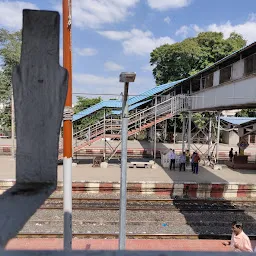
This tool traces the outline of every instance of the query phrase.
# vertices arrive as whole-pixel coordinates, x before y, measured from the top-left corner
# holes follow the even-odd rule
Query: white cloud
[[[193,36],[201,32],[205,31],[222,32],[224,36],[224,38],[228,38],[232,32],[235,32],[242,35],[247,41],[247,44],[249,44],[255,41],[256,41],[256,33],[255,35],[256,27],[256,14],[252,13],[244,23],[233,25],[230,20],[225,23],[221,24],[211,24],[203,27],[199,27],[199,26],[195,24],[191,24],[187,26],[183,26],[177,30],[175,34],[178,35],[185,37],[192,35]]]
[[[152,71],[155,67],[155,65],[151,66],[153,65],[148,64],[146,65],[141,67],[142,70],[146,72],[150,71],[151,73]]]
[[[1,2],[0,0],[0,26],[10,29],[16,30],[21,29],[22,25],[22,10],[25,9],[38,9],[38,8],[35,4],[28,2],[19,1],[15,1],[11,2],[11,1],[2,0]]]
[[[190,4],[191,0],[147,0],[148,4],[152,9],[156,9],[161,11],[169,9],[180,8],[188,6]]]
[[[252,21],[250,20],[242,24],[232,25],[233,24],[229,21],[224,24],[219,25],[215,24],[212,24],[207,27],[207,30],[210,31],[221,32],[223,33],[225,38],[228,38],[231,33],[234,32],[235,32],[242,35],[247,41],[247,44],[249,44],[255,41],[256,41],[256,37],[255,33],[256,29],[256,21]]]
[[[131,9],[134,8],[139,0],[76,0],[72,2],[72,15],[73,21],[75,26],[82,28],[98,28],[105,24],[117,23],[125,20],[127,16],[131,14]],[[61,11],[61,5],[59,4],[56,8]]]
[[[97,54],[99,52],[95,49],[91,48],[75,48],[74,50],[76,51],[74,52],[81,56],[93,56]]]
[[[124,67],[116,63],[111,61],[108,61],[104,63],[104,66],[105,70],[112,71],[116,71],[123,70],[124,68]]]
[[[189,32],[189,28],[190,29],[188,26],[184,25],[185,26],[180,27],[175,33],[176,36],[180,36],[179,35],[185,38],[185,36],[186,38]]]
[[[74,83],[74,93],[85,92],[89,94],[91,93],[96,94],[100,96],[105,99],[116,97],[123,92],[123,83],[119,83],[119,76],[111,76],[109,77],[93,75],[94,74],[73,73]],[[135,82],[130,85],[129,92],[130,95],[137,95],[155,86],[155,83],[153,77],[149,78],[150,77],[136,77]],[[112,94],[110,95],[104,95],[105,94]],[[82,95],[85,96],[87,95]]]
[[[172,44],[176,41],[169,37],[165,37],[155,38],[151,31],[144,31],[146,32],[136,29],[132,29],[130,32],[126,31],[103,31],[97,32],[104,36],[112,40],[118,40],[122,41],[123,49],[125,54],[147,55],[149,53],[154,49],[159,46],[165,44]]]
[[[164,18],[164,22],[168,24],[170,24],[171,20],[169,16],[168,16]]]

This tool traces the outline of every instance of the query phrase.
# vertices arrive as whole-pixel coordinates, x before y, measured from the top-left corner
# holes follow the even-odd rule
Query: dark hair
[[[242,223],[237,221],[233,221],[232,224],[232,226],[236,226],[237,228],[241,228],[242,230],[243,224]]]

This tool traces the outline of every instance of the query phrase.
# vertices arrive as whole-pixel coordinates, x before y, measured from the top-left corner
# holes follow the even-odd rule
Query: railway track
[[[246,200],[248,201],[240,200],[231,201],[223,200],[218,200],[196,199],[127,199],[127,211],[143,211],[147,210],[152,211],[215,211],[240,212],[247,211],[256,212],[256,200]],[[99,198],[95,199],[91,198],[73,198],[73,210],[106,210],[115,211],[119,210],[119,199],[113,199]],[[41,207],[41,209],[63,209],[63,198],[49,198]]]
[[[226,240],[231,238],[230,234],[213,235],[207,234],[183,235],[185,234],[129,234],[129,233],[125,235],[129,239],[195,239],[207,239],[222,240]],[[88,239],[117,239],[119,236],[118,232],[114,234],[104,233],[73,233],[73,238]],[[48,234],[44,233],[21,233],[17,235],[17,238],[63,238],[63,234],[59,233],[52,233]],[[249,235],[250,240],[256,240],[256,235]]]

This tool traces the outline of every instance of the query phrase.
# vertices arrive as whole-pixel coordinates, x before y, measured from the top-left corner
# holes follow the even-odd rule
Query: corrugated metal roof
[[[221,117],[221,121],[222,120],[229,123],[236,125],[240,125],[254,120],[256,121],[256,118],[250,117]]]
[[[138,96],[131,97],[128,101],[128,104],[131,105],[143,100],[144,100],[150,97],[158,94],[164,91],[165,90],[170,88],[184,80],[183,78],[182,80],[180,80],[168,83],[162,85],[156,86],[149,90],[143,93]]]
[[[107,101],[103,101],[88,108],[82,111],[81,111],[73,116],[73,122],[78,120],[99,110],[103,108],[121,108],[122,104],[121,101],[115,100],[111,100]]]
[[[146,101],[140,102],[133,105],[129,107],[129,111],[130,111],[137,108],[138,107],[146,103],[151,101],[152,100],[148,100]],[[119,115],[121,114],[122,110],[114,110],[113,109],[112,114]]]
[[[73,122],[85,117],[86,116],[91,114],[96,111],[100,110],[102,108],[121,108],[122,106],[122,101],[116,100],[111,100],[107,101],[103,101],[93,106],[78,113],[73,116]],[[143,93],[138,96],[134,96],[128,99],[128,105],[134,105],[152,96],[156,95],[180,82],[184,80],[180,80],[178,81],[172,82],[158,86],[155,87]]]

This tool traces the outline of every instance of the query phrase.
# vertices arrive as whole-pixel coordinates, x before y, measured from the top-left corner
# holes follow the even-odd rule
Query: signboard
[[[245,150],[249,145],[247,141],[243,140],[241,140],[237,145],[240,149]]]

